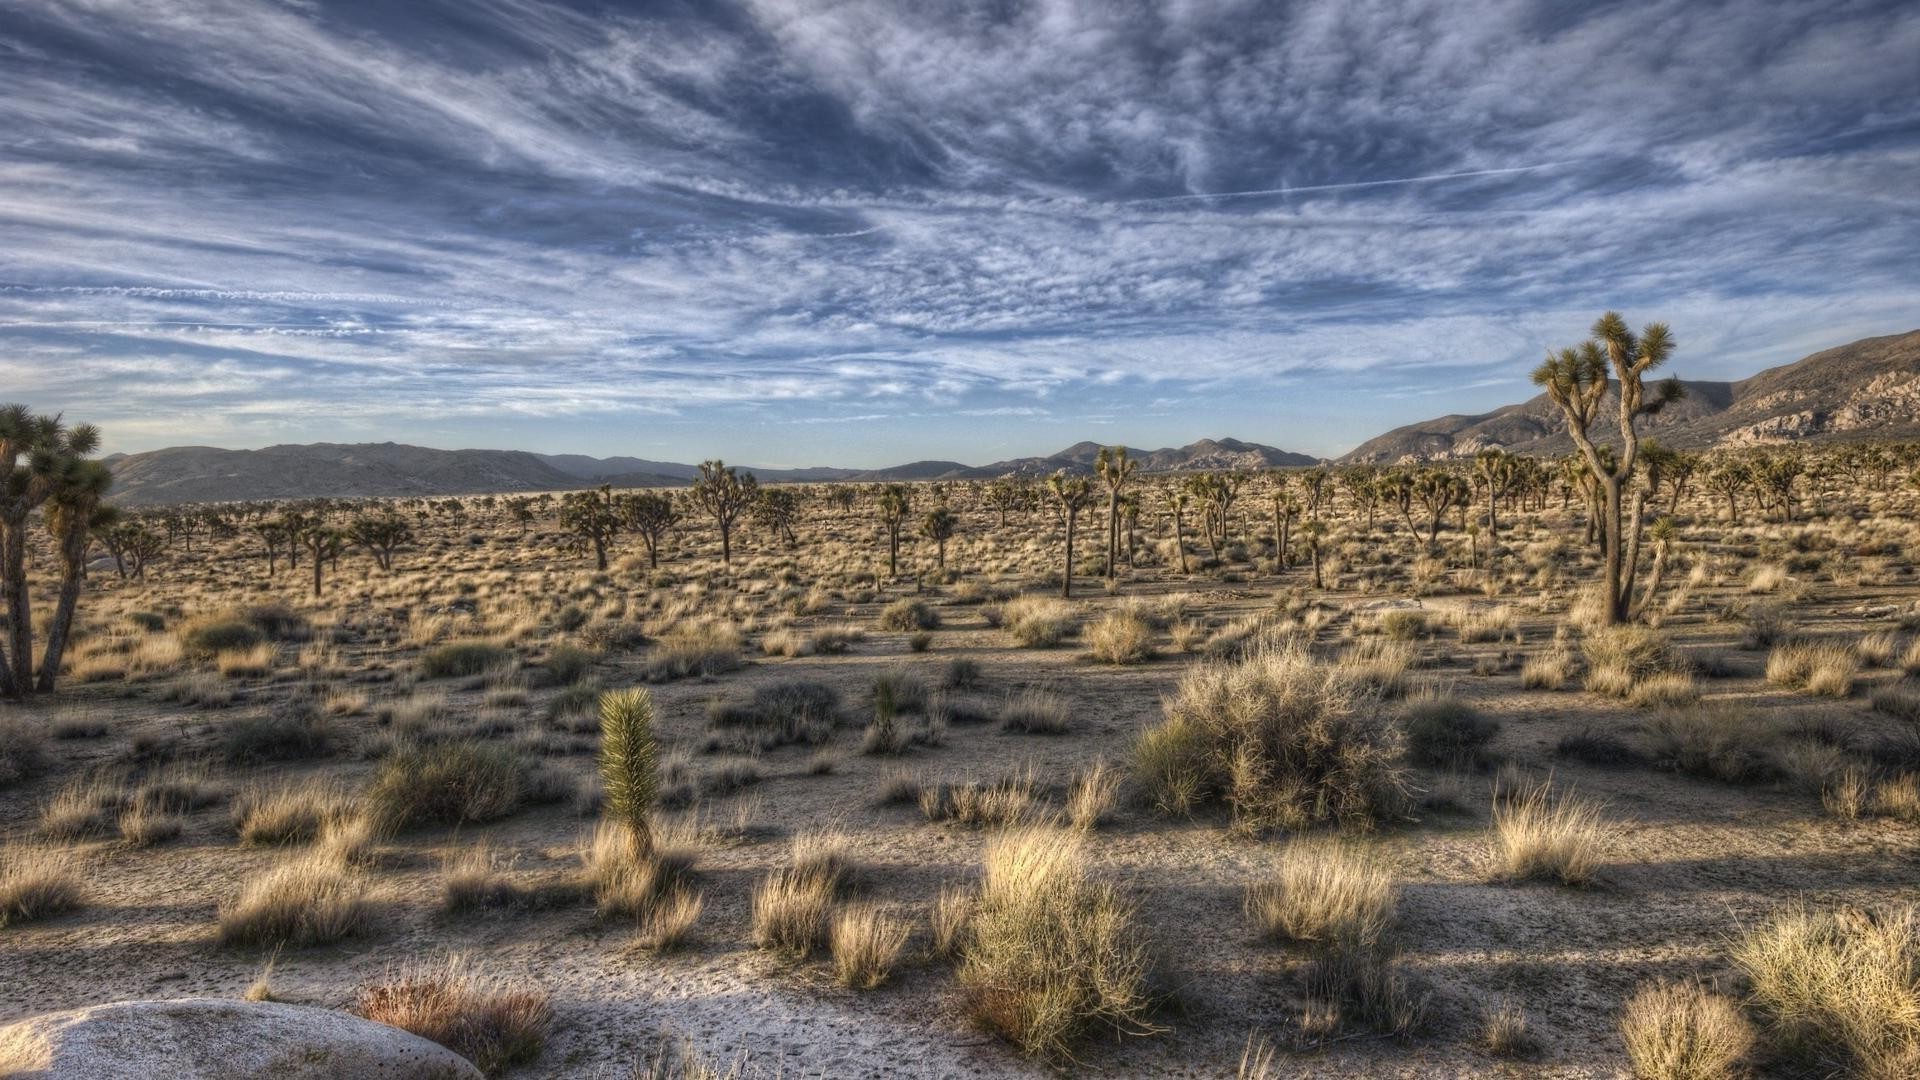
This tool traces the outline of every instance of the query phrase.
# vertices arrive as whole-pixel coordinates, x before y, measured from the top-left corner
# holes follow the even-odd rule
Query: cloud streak
[[[1490,407],[1525,391],[1524,366],[1611,306],[1677,324],[1688,375],[1731,377],[1854,337],[1913,328],[1920,267],[1920,105],[1910,91],[1920,14],[1906,4],[1774,2],[1723,8],[1650,0],[1586,9],[1546,3],[1019,3],[995,8],[785,0],[650,5],[643,13],[522,0],[269,4],[239,0],[18,0],[0,35],[0,370],[10,394],[102,422],[122,450],[210,437],[254,443],[373,435],[614,453],[664,440],[741,459],[872,464],[916,456],[969,458],[982,443],[1055,450],[1084,415],[1140,424],[1130,442],[1232,434],[1327,454],[1435,407]],[[1364,431],[1342,416],[1355,394],[1372,403]],[[862,443],[832,426],[857,414]]]

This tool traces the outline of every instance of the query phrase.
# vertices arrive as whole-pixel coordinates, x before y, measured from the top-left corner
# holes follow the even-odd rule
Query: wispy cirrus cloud
[[[254,442],[369,435],[616,452],[663,442],[769,462],[953,456],[1016,439],[1042,451],[1094,417],[1140,424],[1134,442],[1229,434],[1333,453],[1365,437],[1346,401],[1361,391],[1374,429],[1447,406],[1497,405],[1523,389],[1525,364],[1609,306],[1676,324],[1688,374],[1731,377],[1860,335],[1912,329],[1920,264],[1920,106],[1911,91],[1920,13],[1896,3],[1710,5],[1651,0],[1593,8],[1552,3],[1025,3],[993,7],[781,0],[611,8],[519,1],[270,4],[245,0],[18,0],[0,34],[0,377],[12,395],[102,421],[122,449],[218,436]]]

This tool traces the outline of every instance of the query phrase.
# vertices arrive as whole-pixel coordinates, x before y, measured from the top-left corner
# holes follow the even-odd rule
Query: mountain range
[[[443,450],[389,443],[347,444],[321,443],[236,451],[195,445],[106,458],[115,473],[114,501],[127,505],[323,497],[423,496],[518,491],[564,491],[606,484],[621,487],[683,486],[698,474],[694,465],[629,457],[600,458],[503,450]],[[1687,395],[1642,422],[1643,430],[1669,447],[1694,449],[1813,439],[1920,438],[1920,330],[1899,335],[1862,339],[1735,382],[1682,381]],[[1476,415],[1451,415],[1404,426],[1368,440],[1338,460],[1342,463],[1399,463],[1467,456],[1491,446],[1531,454],[1558,454],[1572,449],[1564,418],[1543,393],[1523,403]],[[1090,471],[1101,444],[1087,440],[1050,455],[1009,459],[979,466],[933,459],[878,469],[744,467],[763,482],[959,480]],[[1311,466],[1321,459],[1235,439],[1206,439],[1181,447],[1134,453],[1144,473]],[[1612,427],[1607,404],[1594,434],[1606,442]]]
[[[1700,449],[1813,439],[1920,437],[1920,330],[1898,335],[1862,339],[1735,382],[1682,381],[1687,395],[1641,422],[1642,430],[1662,443],[1677,449]],[[1393,463],[1467,456],[1489,447],[1546,456],[1573,450],[1563,414],[1543,393],[1525,402],[1477,415],[1451,415],[1400,427],[1365,442],[1338,460],[1342,463]],[[1599,441],[1617,443],[1617,397],[1609,393],[1594,429]]]

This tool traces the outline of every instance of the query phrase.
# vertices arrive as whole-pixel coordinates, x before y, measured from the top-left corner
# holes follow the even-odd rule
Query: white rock
[[[472,1064],[442,1046],[402,1030],[333,1010],[284,1004],[217,999],[119,1002],[37,1016],[0,1028],[0,1075],[19,1080],[103,1080],[123,1077],[138,1080],[232,1080],[269,1076],[285,1080],[319,1080],[323,1078],[432,1078],[436,1080],[480,1080],[482,1075]]]

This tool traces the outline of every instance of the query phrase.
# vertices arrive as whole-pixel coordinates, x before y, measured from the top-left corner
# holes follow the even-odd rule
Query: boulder
[[[286,1080],[319,1080],[323,1078],[433,1078],[437,1080],[480,1080],[482,1075],[471,1063],[446,1048],[401,1029],[332,1010],[286,1004],[215,999],[121,1002],[35,1016],[0,1028],[0,1076],[27,1080],[96,1080],[121,1076],[143,1080],[232,1080],[268,1076]]]

